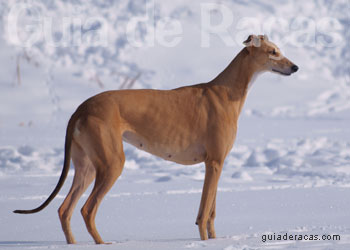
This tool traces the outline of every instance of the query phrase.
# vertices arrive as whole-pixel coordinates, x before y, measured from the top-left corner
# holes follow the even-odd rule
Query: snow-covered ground
[[[184,1],[127,1],[0,1],[0,190],[0,249],[86,249],[232,249],[350,249],[350,78],[349,71],[350,53],[350,1],[291,1]],[[242,48],[242,42],[249,33],[267,33],[270,39],[280,46],[285,55],[299,66],[300,70],[291,77],[283,77],[267,73],[258,78],[251,89],[240,119],[237,139],[234,147],[226,160],[218,190],[216,228],[218,239],[200,242],[195,220],[199,204],[204,175],[204,165],[183,166],[162,160],[125,144],[126,162],[123,174],[102,203],[96,221],[102,237],[113,245],[95,246],[87,232],[79,211],[89,192],[83,196],[72,219],[72,228],[79,245],[66,246],[57,215],[57,210],[69,188],[74,170],[72,169],[62,191],[45,210],[37,214],[24,216],[13,214],[11,210],[37,207],[50,193],[57,182],[62,168],[65,127],[69,117],[83,100],[101,91],[123,88],[157,88],[168,89],[210,80],[218,74]],[[65,46],[59,43],[54,46],[46,39],[38,39],[29,47],[19,46],[11,37],[8,15],[15,6],[21,7],[24,2],[29,4],[28,10],[21,13],[17,27],[21,38],[35,34],[39,27],[31,18],[45,17],[54,19],[55,41],[60,41],[64,18],[80,18],[83,23],[91,17],[100,17],[82,27],[84,43]],[[151,26],[135,26],[136,41],[143,41],[143,46],[135,48],[125,34],[129,21],[135,18],[148,19],[155,18],[156,30],[169,19],[171,25],[181,24],[182,30],[178,44],[168,47],[152,33]],[[209,15],[213,26],[228,18],[228,31],[221,36],[211,34],[207,47],[208,23],[202,18]],[[263,240],[265,236],[287,235],[301,236],[326,235],[333,240]],[[91,41],[106,26],[109,34],[107,43],[93,47]],[[74,35],[80,26],[76,23],[66,28]]]

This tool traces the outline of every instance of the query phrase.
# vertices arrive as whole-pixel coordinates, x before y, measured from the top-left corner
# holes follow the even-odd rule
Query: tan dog
[[[164,159],[182,164],[194,164],[205,162],[206,171],[199,211],[196,221],[198,226],[201,239],[215,238],[214,221],[216,213],[216,196],[218,182],[225,158],[232,148],[236,135],[238,118],[243,106],[248,90],[248,85],[255,74],[266,71],[277,72],[283,75],[289,75],[297,71],[298,67],[282,55],[276,45],[268,41],[267,36],[260,36],[250,35],[244,43],[246,47],[239,53],[223,72],[210,82],[168,90],[124,90],[104,92],[88,99],[80,105],[69,121],[66,134],[64,167],[57,186],[47,200],[38,208],[31,210],[16,210],[15,213],[35,213],[46,207],[57,194],[65,181],[69,168],[71,157],[74,163],[75,171],[73,183],[67,196],[58,211],[63,230],[68,243],[75,243],[70,226],[70,221],[73,210],[78,200],[95,178],[95,185],[81,212],[89,232],[97,244],[104,243],[96,229],[95,222],[96,213],[101,201],[117,179],[121,175],[125,159],[122,142],[123,140],[139,148]]]

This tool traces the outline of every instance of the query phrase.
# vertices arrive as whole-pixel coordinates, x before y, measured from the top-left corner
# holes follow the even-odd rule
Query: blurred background
[[[296,147],[300,140],[345,140],[345,149],[348,153],[350,108],[350,49],[349,45],[350,33],[349,2],[320,0],[307,1],[175,1],[54,1],[0,1],[0,146],[4,146],[1,169],[12,172],[23,169],[26,154],[32,157],[27,165],[35,167],[44,156],[33,157],[33,153],[42,148],[49,148],[55,152],[55,165],[44,168],[60,170],[66,123],[70,116],[81,102],[93,95],[106,90],[147,88],[168,89],[209,81],[223,70],[243,47],[242,43],[249,34],[265,34],[281,49],[285,56],[298,65],[300,70],[294,75],[287,77],[269,73],[259,76],[251,89],[241,116],[236,145],[250,147],[243,159],[258,158],[255,148],[260,145],[264,151],[271,139],[282,140],[284,148],[291,143]],[[229,166],[236,166],[237,161],[233,161]],[[135,152],[127,144],[126,149]]]
[[[296,242],[270,243],[272,248],[284,249],[288,244],[291,248],[326,249],[349,249],[350,241],[349,221],[350,143],[350,0],[249,0],[210,0],[200,1],[176,0],[119,0],[0,0],[0,190],[0,224],[7,230],[1,230],[0,248],[32,249],[31,247],[61,248],[64,244],[59,223],[54,214],[65,195],[58,195],[46,212],[30,217],[12,216],[11,209],[35,207],[46,198],[62,170],[64,141],[67,122],[79,104],[89,97],[106,90],[150,88],[167,89],[209,81],[222,71],[243,47],[242,42],[251,34],[266,34],[281,50],[285,56],[299,66],[299,72],[288,77],[267,73],[258,77],[250,91],[240,118],[237,138],[234,147],[226,159],[218,193],[218,215],[219,241],[199,242],[194,220],[200,198],[204,175],[204,165],[184,166],[161,160],[125,144],[126,161],[123,175],[108,195],[98,219],[106,239],[122,240],[124,249],[174,249],[204,247],[211,249],[260,249],[262,245],[259,236],[273,232],[316,234],[340,234],[343,240],[337,242]],[[73,220],[79,240],[91,241],[78,214]],[[69,183],[63,187],[62,194],[68,193]],[[70,171],[67,183],[71,181],[74,171]]]

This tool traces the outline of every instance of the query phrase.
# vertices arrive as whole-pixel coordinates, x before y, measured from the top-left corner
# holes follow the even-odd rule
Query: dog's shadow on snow
[[[53,245],[57,246],[62,245],[66,245],[66,242],[64,241],[0,241],[0,248],[3,247],[29,247],[48,246],[53,246]]]
[[[14,247],[31,247],[29,248],[38,247],[52,247],[54,246],[59,247],[68,246],[66,242],[64,241],[0,241],[0,249],[3,247],[13,248]],[[112,245],[125,244],[133,242],[146,242],[144,243],[151,242],[155,243],[178,242],[183,242],[188,244],[199,243],[199,245],[202,241],[200,239],[196,238],[186,238],[180,239],[182,238],[179,238],[175,239],[138,239],[132,240],[134,239],[129,239],[117,241],[106,241],[108,245]],[[83,246],[87,247],[88,246],[96,246],[94,242],[93,241],[89,242],[85,242],[83,241],[73,245],[76,247]]]

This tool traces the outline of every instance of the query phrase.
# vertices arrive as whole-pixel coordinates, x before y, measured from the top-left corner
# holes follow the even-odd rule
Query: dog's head
[[[269,41],[266,35],[260,35],[258,36],[254,35],[250,35],[243,43],[256,64],[257,67],[261,67],[257,70],[264,71],[268,71],[276,73],[283,75],[290,75],[298,70],[298,66],[291,62],[290,60],[283,56],[279,48],[273,43]]]

